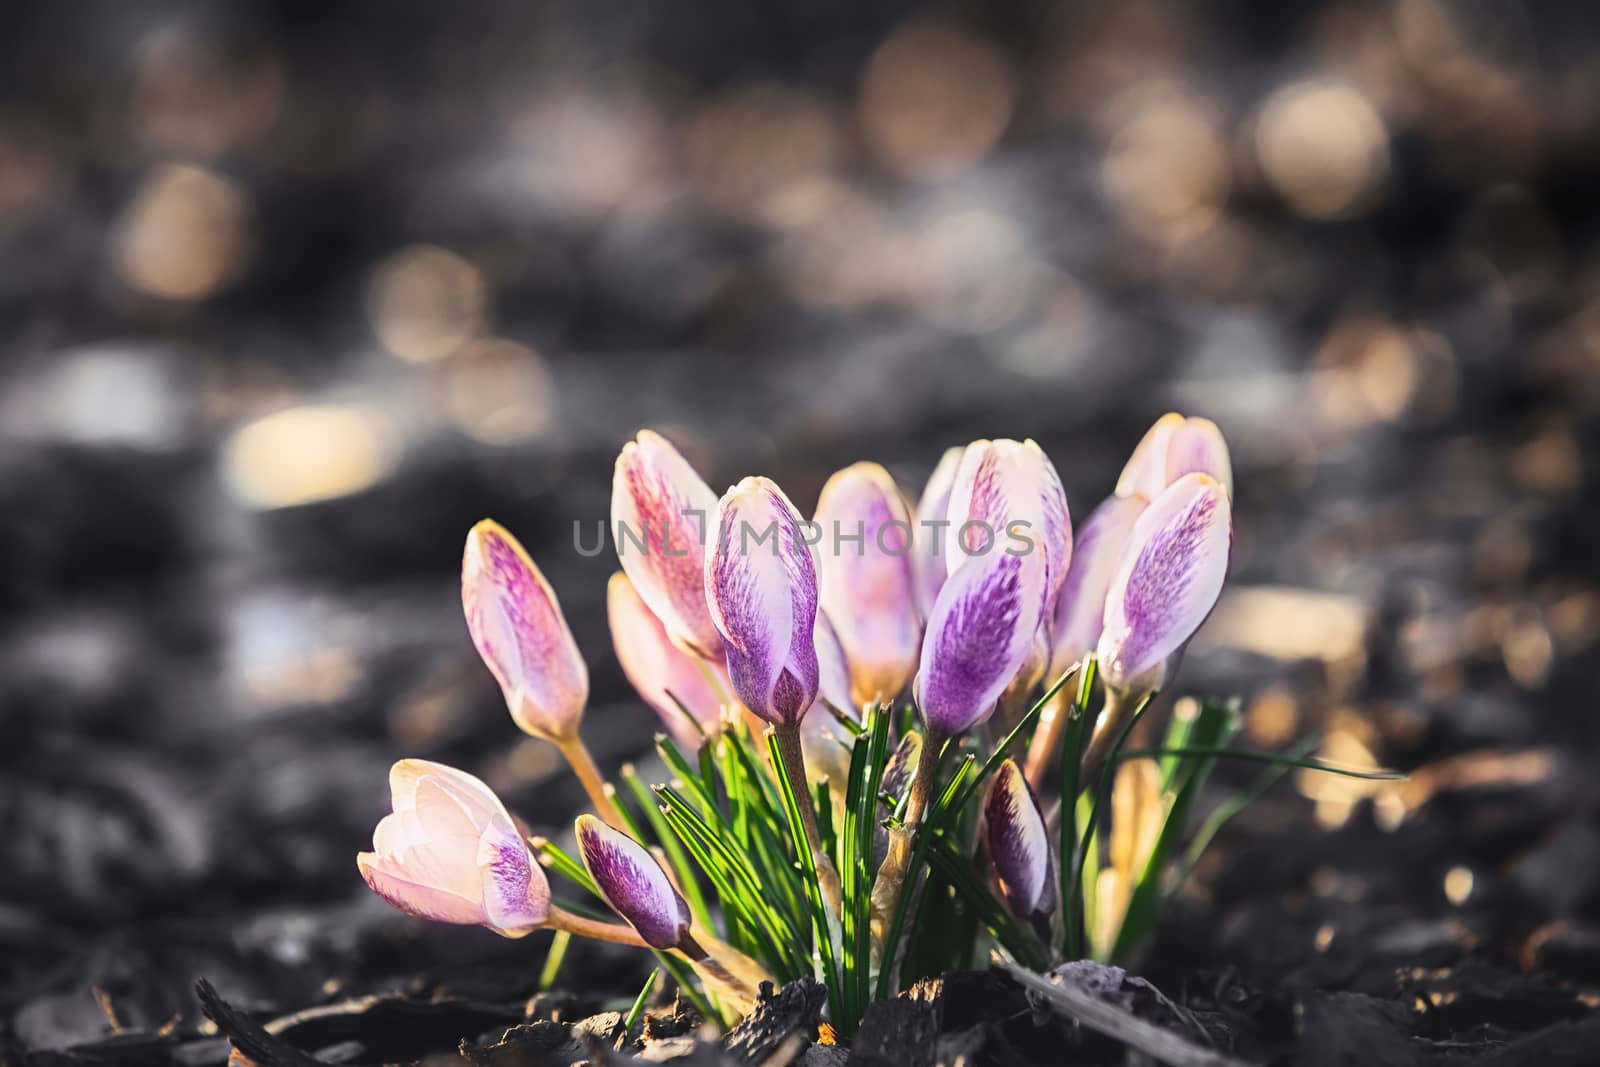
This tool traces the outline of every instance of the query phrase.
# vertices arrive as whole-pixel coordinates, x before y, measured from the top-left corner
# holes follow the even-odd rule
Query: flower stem
[[[872,956],[876,960],[881,960],[886,936],[903,889],[912,853],[914,836],[925,812],[930,794],[935,783],[938,754],[946,739],[930,731],[920,748],[907,802],[905,817],[900,826],[890,830],[886,854],[874,880],[871,896],[871,911]],[[883,960],[882,965],[888,967],[891,961]]]
[[[1085,785],[1094,781],[1114,743],[1118,741],[1132,716],[1143,707],[1148,698],[1147,694],[1132,695],[1127,692],[1107,687],[1102,715],[1093,732],[1083,757],[1078,781]]]
[[[834,864],[824,848],[816,817],[804,763],[803,747],[799,723],[769,727],[775,737],[785,772],[793,786],[793,790],[806,837],[812,852],[822,895],[835,919],[842,913],[842,891],[840,879]]]
[[[602,776],[591,754],[579,735],[575,733],[569,738],[554,739],[556,746],[582,784],[596,812],[607,824],[623,833],[629,833],[628,824],[617,807],[612,795],[612,789]]]
[[[588,938],[636,947],[646,948],[650,947],[634,929],[627,925],[603,922],[573,913],[551,904],[545,924],[553,929]]]
[[[733,985],[753,996],[763,982],[776,982],[772,975],[755,960],[715,936],[696,923],[680,949],[696,961],[697,966],[709,963],[724,983]]]
[[[1065,692],[1058,692],[1048,703],[1042,713],[1038,727],[1029,745],[1025,766],[1025,776],[1030,786],[1037,792],[1050,769],[1059,750],[1062,733],[1071,715],[1072,703]]]

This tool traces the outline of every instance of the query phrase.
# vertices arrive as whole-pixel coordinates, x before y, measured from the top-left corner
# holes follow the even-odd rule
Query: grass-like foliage
[[[1079,726],[1063,732],[1062,766],[1077,766],[1093,710],[1093,660],[1056,680],[1001,739],[988,744],[980,735],[947,742],[939,754],[936,796],[917,829],[909,877],[881,941],[872,935],[872,890],[890,830],[900,825],[908,798],[887,788],[898,725],[909,721],[908,709],[874,705],[861,723],[847,722],[852,738],[843,795],[835,795],[826,781],[811,788],[825,849],[842,878],[842,906],[836,914],[825,901],[800,821],[795,789],[772,742],[737,720],[690,754],[664,734],[656,742],[672,779],[651,787],[625,767],[618,807],[632,836],[657,848],[701,925],[723,930],[728,944],[757,962],[778,982],[815,975],[827,988],[830,1020],[843,1037],[850,1036],[870,1001],[892,995],[925,976],[979,964],[993,945],[1035,970],[1066,959],[1127,960],[1149,936],[1165,902],[1223,822],[1241,807],[1224,801],[1204,820],[1197,820],[1201,791],[1217,759],[1243,759],[1268,764],[1256,796],[1292,766],[1367,778],[1396,778],[1391,772],[1340,767],[1302,756],[1228,748],[1239,731],[1239,715],[1230,703],[1204,702],[1192,713],[1173,718],[1158,749],[1114,751],[1101,781],[1080,783],[1063,776],[1059,844],[1059,909],[1038,926],[1012,913],[994,883],[981,833],[981,799],[1003,761],[1026,750],[1042,712],[1054,703]],[[686,960],[661,952],[663,965],[709,1017],[735,1018],[740,1008],[693,978]],[[538,841],[542,859],[552,871],[593,897],[601,895],[580,860],[549,840]],[[1153,769],[1154,794],[1124,800],[1117,792],[1132,765],[1142,761]],[[1098,886],[1122,884],[1123,892],[1097,893]],[[1123,844],[1143,829],[1141,845]]]

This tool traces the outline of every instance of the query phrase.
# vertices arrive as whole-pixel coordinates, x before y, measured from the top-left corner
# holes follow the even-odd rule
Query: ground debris
[[[761,1064],[778,1067],[799,1057],[806,1047],[815,1042],[827,991],[820,983],[809,978],[788,983],[776,992],[770,983],[762,983],[757,1003],[751,1013],[730,1032],[725,1043],[726,1050],[736,1062],[753,1065]]]

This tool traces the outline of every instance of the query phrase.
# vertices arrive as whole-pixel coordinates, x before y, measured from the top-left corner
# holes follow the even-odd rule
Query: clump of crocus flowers
[[[1200,786],[1239,726],[1230,704],[1185,701],[1145,723],[1154,696],[1169,689],[1186,645],[1218,600],[1230,562],[1232,480],[1228,449],[1213,422],[1167,414],[1136,447],[1115,488],[1075,533],[1058,471],[1034,441],[982,440],[946,452],[914,507],[882,466],[858,462],[829,478],[810,522],[772,480],[749,476],[718,497],[667,439],[646,429],[623,447],[613,474],[612,533],[620,564],[606,596],[615,651],[626,675],[666,728],[656,741],[670,780],[649,788],[630,767],[609,784],[579,736],[589,688],[586,669],[550,584],[509,531],[486,519],[468,533],[461,581],[467,628],[519,728],[556,746],[586,790],[594,810],[577,818],[572,852],[527,830],[477,777],[431,762],[403,759],[390,773],[394,807],[357,863],[371,888],[403,911],[440,922],[481,925],[510,938],[542,928],[648,948],[706,1015],[730,1021],[749,1007],[761,982],[815,975],[826,983],[833,1025],[848,1037],[866,1005],[927,974],[970,963],[983,938],[1030,966],[1085,955],[1124,958],[1139,949],[1191,855],[1180,851]],[[589,905],[555,903],[551,875],[587,894]],[[1187,845],[1203,848],[1215,820]],[[1306,765],[1292,753],[1265,762]]]

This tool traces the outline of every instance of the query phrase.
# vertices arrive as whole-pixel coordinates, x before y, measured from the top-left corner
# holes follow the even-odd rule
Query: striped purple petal
[[[1036,797],[1015,762],[1007,758],[997,771],[987,794],[984,807],[985,843],[1007,906],[1018,918],[1029,919],[1047,918],[1055,909],[1057,896],[1054,855],[1047,826]]]
[[[588,672],[550,585],[516,539],[493,520],[482,520],[468,534],[462,565],[462,599],[467,626],[475,647],[500,685],[513,719],[526,732],[551,739],[575,735],[588,697]]]
[[[690,932],[691,916],[687,905],[662,868],[644,847],[592,815],[583,814],[576,821],[576,838],[585,866],[608,905],[634,928],[645,942],[655,948],[665,950],[679,946]]]
[[[819,665],[813,636],[819,593],[814,561],[797,510],[774,482],[752,476],[730,489],[717,506],[718,541],[705,572],[705,591],[714,624],[724,640],[730,677],[735,692],[751,711],[773,724],[797,723],[813,703],[819,687]]]
[[[1039,592],[1051,606],[1064,579],[1071,552],[1071,527],[1065,494],[1056,470],[1036,443],[1010,440],[978,440],[967,446],[953,482],[947,517],[951,525],[947,570],[951,575],[971,557],[999,554],[1039,554],[1043,559],[1043,578]]]
[[[1098,646],[1100,668],[1108,687],[1134,693],[1148,692],[1163,685],[1164,664],[1193,635],[1217,602],[1226,574],[1231,548],[1231,516],[1227,491],[1218,481],[1206,474],[1188,474],[1174,482],[1137,519],[1128,545],[1107,594],[1103,629]]]
[[[712,660],[721,656],[721,641],[711,618],[703,580],[707,546],[717,505],[716,495],[665,437],[644,429],[619,453],[614,472],[611,508],[612,530],[621,566],[642,599],[678,646]]]
[[[994,554],[969,558],[941,587],[923,641],[919,672],[914,687],[918,709],[932,736],[955,736],[989,717],[997,699],[1025,663],[1042,615],[1043,554],[1036,552],[1022,555]]]
[[[814,520],[820,532],[819,594],[821,607],[827,612],[844,650],[851,674],[852,707],[894,699],[903,691],[916,667],[921,634],[913,569],[911,516],[890,474],[877,463],[857,463],[834,474],[822,488]]]

